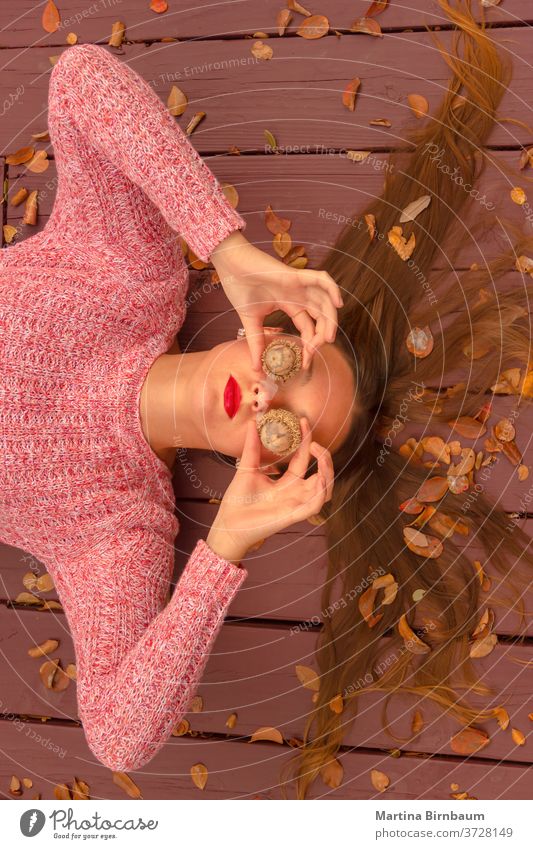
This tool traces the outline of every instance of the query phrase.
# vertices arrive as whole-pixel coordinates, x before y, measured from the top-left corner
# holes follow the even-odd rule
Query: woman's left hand
[[[254,369],[261,370],[261,355],[265,346],[263,323],[264,318],[275,310],[280,309],[287,313],[300,333],[304,347],[302,368],[307,369],[315,350],[325,342],[333,342],[336,336],[337,324],[337,311],[343,304],[339,286],[327,272],[313,269],[295,269],[252,245],[240,231],[233,231],[212,251],[210,259],[217,272],[226,295],[239,316],[245,330]]]

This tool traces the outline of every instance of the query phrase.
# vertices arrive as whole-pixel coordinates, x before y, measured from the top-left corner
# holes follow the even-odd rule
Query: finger
[[[308,306],[308,310],[312,316],[316,318],[317,323],[316,332],[323,333],[324,341],[333,342],[337,331],[338,322],[337,309],[326,294],[322,291],[319,291],[318,296],[315,295],[316,304],[310,300]]]
[[[237,472],[257,470],[260,462],[261,444],[255,420],[251,419],[247,424],[247,429],[245,435],[245,441]]]
[[[312,439],[312,432],[308,421],[306,417],[300,417],[300,426],[302,430],[302,441],[292,456],[288,464],[285,474],[289,473],[294,476],[303,477],[309,465],[309,449]]]
[[[283,308],[292,321],[295,327],[300,333],[305,352],[308,343],[315,336],[315,326],[313,320],[306,310],[299,304],[290,304],[284,303]]]
[[[264,329],[260,321],[257,317],[250,318],[242,316],[241,317],[245,331],[245,335],[250,353],[252,362],[252,367],[256,370],[261,370],[261,356],[265,346]]]
[[[312,442],[309,448],[310,453],[317,459],[318,465],[318,473],[322,475],[324,479],[327,492],[327,501],[331,498],[334,482],[334,467],[330,452],[322,446],[315,442]]]
[[[321,271],[315,274],[314,282],[329,294],[332,303],[339,308],[344,305],[341,289],[328,272],[324,271]]]

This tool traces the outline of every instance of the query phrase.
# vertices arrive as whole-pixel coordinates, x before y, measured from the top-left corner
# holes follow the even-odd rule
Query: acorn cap
[[[301,368],[302,362],[302,356],[301,347],[295,342],[291,340],[285,340],[275,339],[268,344],[262,353],[261,357],[263,370],[277,381],[284,382]]]
[[[302,435],[298,417],[289,411],[281,409],[271,409],[257,420],[257,428],[261,442],[268,450],[280,456],[290,453],[298,447],[302,440]]]

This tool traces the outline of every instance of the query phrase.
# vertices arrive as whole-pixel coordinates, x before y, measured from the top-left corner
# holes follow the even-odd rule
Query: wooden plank
[[[117,55],[145,78],[165,103],[174,83],[187,95],[189,106],[179,121],[184,128],[194,113],[202,109],[207,115],[191,137],[201,153],[226,151],[235,144],[242,152],[267,150],[263,130],[268,129],[275,135],[279,149],[289,153],[325,153],[346,149],[388,149],[405,146],[405,129],[417,122],[406,100],[410,93],[425,95],[432,111],[440,102],[448,84],[449,69],[426,32],[393,32],[382,39],[356,35],[339,39],[332,35],[321,39],[281,38],[273,41],[275,53],[271,61],[256,60],[251,53],[252,40],[211,40],[202,56],[196,41],[128,45]],[[0,83],[0,103],[5,105],[0,131],[0,153],[10,152],[29,143],[31,133],[42,131],[46,123],[50,55],[59,55],[64,48],[49,50],[36,48],[3,50]],[[514,78],[501,103],[501,116],[531,123],[530,86],[531,47],[528,27],[494,29],[493,34],[503,53],[513,52]],[[508,147],[531,142],[531,133],[511,123],[496,124],[486,143]],[[348,81],[357,75],[362,81],[355,111],[350,113],[342,104],[342,94]],[[390,128],[369,125],[370,120],[386,117],[393,123]],[[450,50],[452,33],[441,32],[443,46]]]
[[[67,33],[71,31],[77,32],[80,42],[107,42],[113,21],[120,19],[127,24],[127,38],[131,40],[156,39],[170,35],[178,38],[233,37],[262,31],[277,37],[276,16],[282,5],[276,0],[237,0],[214,4],[207,2],[190,5],[171,1],[167,14],[157,15],[149,12],[147,0],[98,0],[90,5],[81,0],[62,0],[60,5],[62,21],[58,31],[48,35],[42,28],[40,22],[42,11],[33,0],[3,0],[0,17],[0,47],[39,45],[46,46],[63,44]],[[445,25],[449,22],[435,0],[410,0],[409,4],[391,2],[388,9],[379,18],[382,28],[420,26],[426,23],[431,26]],[[348,30],[356,18],[365,15],[371,0],[351,0],[349,6],[341,0],[329,0],[327,11],[331,29]],[[527,0],[506,0],[505,5],[486,10],[485,20],[514,24],[533,19],[531,7]],[[286,33],[294,33],[304,17],[294,13]],[[479,20],[480,13],[476,3],[473,10]]]
[[[251,745],[233,740],[172,738],[146,767],[131,774],[145,799],[280,799],[280,771],[294,753],[288,747],[262,742]],[[475,759],[464,760],[435,757],[429,759],[405,757],[395,758],[381,752],[348,751],[339,756],[344,772],[343,783],[334,791],[318,778],[312,785],[308,798],[408,800],[413,799],[450,799],[452,782],[477,799],[531,799],[531,768],[515,764],[490,765]],[[17,720],[0,722],[0,796],[11,799],[8,790],[11,775],[33,779],[33,789],[25,790],[22,798],[28,801],[38,792],[43,799],[54,799],[55,784],[66,782],[71,786],[75,776],[89,783],[91,799],[129,799],[112,781],[112,772],[95,760],[85,741],[82,729],[71,725],[43,725]],[[208,768],[208,781],[203,792],[194,786],[190,777],[190,767],[199,761]],[[383,770],[390,778],[390,785],[384,794],[378,794],[371,785],[370,776],[371,769]],[[295,797],[289,787],[289,798]]]
[[[343,153],[330,156],[315,154],[292,156],[242,156],[206,157],[207,163],[220,182],[233,184],[239,195],[238,210],[247,223],[245,234],[248,240],[260,248],[274,255],[272,235],[265,225],[265,211],[270,203],[277,214],[292,221],[290,232],[294,244],[304,244],[310,267],[318,267],[347,221],[356,230],[367,227],[360,216],[367,203],[382,192],[384,169],[387,165],[387,154],[371,155],[364,163],[354,164]],[[8,222],[20,230],[15,241],[20,242],[45,227],[53,206],[57,183],[55,166],[52,162],[46,172],[40,175],[32,174],[23,166],[9,168],[9,203],[7,210]],[[527,177],[517,170],[519,154],[515,151],[488,151],[490,161],[476,188],[485,203],[494,204],[494,215],[507,217],[527,230],[533,220],[530,204],[519,206],[510,199],[511,188],[518,184],[528,189]],[[482,265],[498,252],[509,249],[508,235],[498,223],[493,229],[482,234],[477,243],[467,230],[464,234],[464,246],[457,258],[456,268],[467,268],[474,262]],[[39,209],[38,225],[34,227],[23,224],[24,204],[12,207],[10,200],[21,187],[38,191]],[[191,291],[189,301],[192,310],[217,312],[220,301],[215,290],[203,276],[204,288],[199,287]],[[511,268],[507,278],[496,286],[497,291],[522,285],[521,276]],[[434,260],[434,268],[449,268],[450,263],[443,247]],[[210,328],[214,338],[221,333],[217,325]],[[513,168],[516,172],[507,178],[503,168]]]
[[[223,627],[210,656],[198,692],[203,698],[203,712],[186,714],[193,730],[226,734],[229,714],[236,712],[238,719],[231,733],[245,739],[259,727],[272,726],[279,728],[285,738],[302,737],[305,720],[311,709],[311,692],[300,685],[295,673],[295,665],[301,664],[313,667],[316,633],[297,629],[227,623]],[[61,657],[63,666],[74,661],[74,651],[64,615],[0,607],[0,678],[4,712],[43,715],[63,720],[78,718],[74,683],[62,693],[46,691],[39,678],[40,661],[27,656],[28,647],[51,637],[61,642],[53,657]],[[484,725],[492,740],[482,751],[482,757],[489,761],[501,759],[517,762],[532,762],[533,734],[529,733],[531,702],[530,669],[516,661],[532,662],[532,646],[500,643],[489,656],[473,661],[480,682],[494,690],[494,696],[481,696],[465,692],[464,699],[477,707],[487,709],[505,704],[511,718],[511,725],[504,733],[494,719]],[[389,709],[392,733],[404,738],[403,742],[383,732],[381,718],[385,695],[376,692],[361,694],[357,721],[347,730],[344,745],[384,749],[397,746],[407,750],[453,755],[449,739],[462,728],[456,721],[443,714],[426,701],[407,696],[396,697]],[[382,638],[380,657],[385,670],[398,654],[389,638]],[[421,708],[425,722],[422,732],[413,738],[409,732],[414,708]],[[511,727],[516,727],[528,736],[524,746],[516,746],[511,739]],[[353,682],[346,691],[353,693],[365,686],[365,682]]]

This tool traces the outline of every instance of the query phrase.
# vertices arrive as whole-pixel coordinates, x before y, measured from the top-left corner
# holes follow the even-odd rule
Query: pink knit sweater
[[[188,275],[176,233],[180,234],[203,261],[232,230],[246,228],[243,218],[229,205],[216,179],[152,89],[142,78],[101,46],[85,45],[68,48],[50,73],[49,126],[59,180],[54,208],[45,230],[0,252],[0,540],[34,554],[49,569],[68,619],[76,652],[78,709],[88,743],[95,756],[112,770],[133,770],[146,764],[159,750],[189,706],[228,607],[248,573],[215,554],[202,538],[195,547],[168,604],[177,523],[171,473],[146,442],[140,423],[139,401],[142,384],[153,361],[169,348],[184,320]]]

